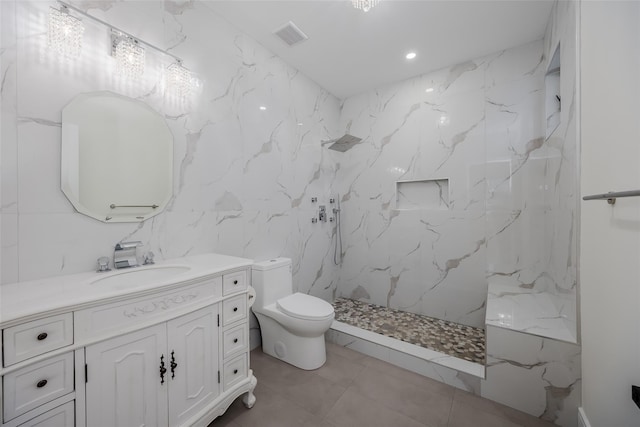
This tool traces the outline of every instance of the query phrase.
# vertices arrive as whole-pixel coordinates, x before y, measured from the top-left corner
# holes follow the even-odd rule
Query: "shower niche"
[[[449,178],[441,179],[398,181],[396,183],[396,209],[401,210],[413,210],[438,209],[445,210],[449,208]]]

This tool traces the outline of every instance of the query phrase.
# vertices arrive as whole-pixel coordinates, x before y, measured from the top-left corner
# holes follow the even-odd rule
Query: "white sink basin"
[[[191,270],[190,266],[156,266],[152,267],[132,268],[121,272],[117,272],[104,277],[100,277],[90,282],[92,285],[107,286],[120,288],[124,288],[148,285],[157,282],[162,282],[173,277],[183,274]]]

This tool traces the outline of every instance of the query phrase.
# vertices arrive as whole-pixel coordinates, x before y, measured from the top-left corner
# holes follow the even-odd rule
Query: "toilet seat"
[[[278,300],[276,303],[277,308],[284,313],[292,317],[305,320],[318,320],[333,316],[334,312],[333,306],[322,299],[301,293],[294,293]]]

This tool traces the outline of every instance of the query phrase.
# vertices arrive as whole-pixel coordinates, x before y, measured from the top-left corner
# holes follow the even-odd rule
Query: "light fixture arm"
[[[177,62],[182,63],[182,59],[175,55],[167,51],[145,41],[138,38],[127,32],[85,12],[78,8],[70,4],[60,0],[57,1],[65,8],[69,9],[105,26],[111,29],[112,33],[114,30],[122,35],[127,37],[154,50],[170,57],[174,58]]]

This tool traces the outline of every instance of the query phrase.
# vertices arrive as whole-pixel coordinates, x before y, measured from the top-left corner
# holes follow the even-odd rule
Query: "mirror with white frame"
[[[104,222],[139,222],[158,214],[164,209],[172,196],[173,162],[173,136],[165,120],[159,113],[143,102],[105,91],[78,95],[62,110],[61,184],[63,192],[78,212]]]

